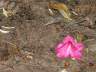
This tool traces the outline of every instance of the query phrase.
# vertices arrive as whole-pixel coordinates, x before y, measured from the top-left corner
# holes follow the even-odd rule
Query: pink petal
[[[74,46],[77,48],[75,49],[79,51],[83,50],[84,46],[82,43],[78,43]]]
[[[64,38],[63,43],[67,43],[71,42],[73,45],[75,42],[75,41],[73,37],[69,35],[68,35]]]
[[[82,53],[78,51],[75,52],[71,54],[71,58],[77,59],[80,60],[82,56]]]
[[[64,46],[60,48],[56,48],[56,53],[58,58],[64,58],[69,57],[70,51],[71,50],[67,47],[70,45],[67,44],[65,45]]]
[[[60,48],[64,46],[64,44],[63,43],[59,43],[56,48]]]
[[[64,42],[59,43],[55,49],[56,53],[56,55],[57,57],[62,59],[65,58],[72,57],[70,58],[79,59],[77,60],[81,59],[82,55],[82,51],[84,47],[83,43],[77,43],[77,41],[71,36],[69,35],[65,37],[63,41]]]

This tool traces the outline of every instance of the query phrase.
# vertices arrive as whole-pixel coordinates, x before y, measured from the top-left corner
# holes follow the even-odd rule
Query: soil
[[[84,53],[83,61],[81,62],[80,62],[73,60],[66,61],[70,63],[70,65],[65,69],[69,72],[96,72],[96,31],[96,12],[94,13],[88,14],[88,16],[92,22],[92,23],[91,27],[88,21],[81,22],[85,19],[83,18],[77,17],[77,19],[75,19],[70,22],[65,22],[64,19],[59,13],[55,16],[50,16],[49,14],[48,7],[48,3],[49,1],[53,1],[54,2],[56,0],[21,0],[19,4],[18,2],[17,5],[19,5],[19,10],[18,8],[17,13],[12,16],[8,17],[5,17],[2,13],[0,16],[0,26],[8,26],[15,27],[15,28],[10,30],[10,33],[6,34],[0,33],[0,72],[41,72],[61,72],[64,68],[64,62],[65,64],[66,60],[59,60],[56,56],[55,52],[54,51],[55,47],[66,35],[70,34],[74,35],[75,32],[80,32],[88,37],[88,39],[84,41],[85,46]]]

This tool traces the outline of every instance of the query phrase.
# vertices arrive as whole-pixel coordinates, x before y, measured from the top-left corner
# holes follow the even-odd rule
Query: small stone
[[[62,72],[69,72],[65,69],[64,69],[62,70],[60,71]]]

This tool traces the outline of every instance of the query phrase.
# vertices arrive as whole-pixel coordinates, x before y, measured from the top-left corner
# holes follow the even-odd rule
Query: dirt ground
[[[59,43],[64,37],[65,36],[69,34],[74,34],[74,32],[80,32],[87,36],[88,38],[85,42],[84,40],[85,46],[84,53],[83,62],[79,62],[72,60],[68,61],[70,62],[70,64],[67,68],[67,72],[96,72],[96,11],[93,13],[88,14],[88,16],[92,21],[93,22],[90,28],[89,24],[90,23],[86,21],[82,22],[78,22],[81,21],[85,18],[83,18],[79,19],[79,17],[70,22],[64,22],[64,21],[63,17],[59,14],[53,17],[49,15],[48,6],[48,2],[51,1],[56,1],[54,0],[22,0],[20,4],[20,7],[16,14],[8,18],[3,15],[0,16],[0,26],[11,26],[16,28],[9,31],[11,32],[7,34],[4,34],[0,33],[0,61],[1,59],[0,66],[0,72],[61,72],[64,68],[64,66],[65,60],[61,60],[57,59],[55,54],[54,49],[57,43]],[[95,5],[96,7],[96,2]],[[48,24],[50,25],[45,25]],[[27,54],[28,56],[25,55]],[[58,1],[60,0],[56,0]],[[95,0],[91,0],[93,1]]]

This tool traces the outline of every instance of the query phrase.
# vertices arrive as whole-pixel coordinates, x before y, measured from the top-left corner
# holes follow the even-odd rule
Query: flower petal
[[[63,43],[67,43],[72,42],[72,44],[76,42],[75,41],[73,37],[69,35],[68,35],[64,38]]]
[[[56,55],[57,57],[62,59],[65,58],[72,57],[70,58],[79,59],[77,60],[81,59],[82,55],[82,51],[84,47],[83,43],[77,43],[77,42],[72,36],[68,35],[64,38],[63,42],[59,43],[55,49],[56,53]]]
[[[64,46],[60,48],[56,48],[56,54],[58,58],[65,58],[69,57],[70,53],[71,50],[70,50],[68,46],[70,45],[67,44],[65,45]]]
[[[82,53],[78,51],[75,51],[75,52],[71,54],[71,58],[77,59],[80,60],[82,56]]]
[[[83,50],[84,46],[82,43],[78,43],[74,46],[77,48],[75,49],[79,51]]]
[[[59,43],[56,48],[61,48],[64,44],[63,43]]]

